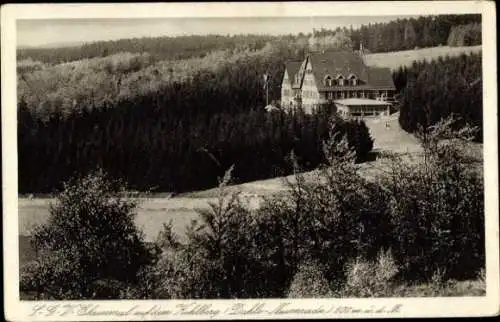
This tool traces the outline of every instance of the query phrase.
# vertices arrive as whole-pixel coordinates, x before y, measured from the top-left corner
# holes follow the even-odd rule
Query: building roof
[[[392,74],[390,68],[385,68],[373,67],[368,70],[368,83],[373,86],[378,88],[382,88],[395,89],[395,86],[392,78]]]
[[[301,66],[302,62],[300,61],[290,61],[285,63],[285,68],[288,74],[289,80],[292,85],[295,83],[295,77],[299,70]]]
[[[292,83],[292,88],[301,88],[305,72],[307,61],[308,58],[307,58],[301,62],[297,72],[295,76],[294,80]]]
[[[366,66],[362,57],[358,54],[354,52],[344,51],[326,51],[324,52],[314,52],[309,54],[303,62],[287,62],[286,67],[292,88],[301,88],[303,77],[307,63],[310,62],[316,85],[319,91],[354,90],[375,89],[395,90],[391,72],[389,68],[370,67]],[[323,79],[328,75],[335,79],[337,76],[342,75],[345,79],[351,75],[355,75],[359,83],[355,86],[326,86]]]
[[[334,103],[348,106],[352,106],[377,105],[381,105],[386,106],[391,104],[385,101],[368,99],[358,98],[347,98],[349,99],[345,99],[335,100]]]
[[[285,67],[288,72],[290,78],[293,79],[297,73],[302,63],[302,61],[290,61],[285,63]]]
[[[354,74],[356,78],[364,82],[368,82],[368,73],[367,71],[368,67],[364,65],[363,58],[353,52],[343,51],[338,52],[334,51],[328,51],[324,52],[310,53],[309,58],[312,66],[312,70],[315,77],[316,84],[319,90],[328,89],[331,87],[325,86],[323,79],[328,75],[335,79],[338,75],[342,75],[346,79],[349,75]]]

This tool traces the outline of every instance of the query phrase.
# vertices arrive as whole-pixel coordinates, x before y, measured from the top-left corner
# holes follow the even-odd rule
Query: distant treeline
[[[416,62],[409,68],[401,68],[393,74],[396,87],[403,89],[403,100],[400,109],[400,123],[403,129],[413,133],[420,126],[425,128],[452,114],[456,115],[463,120],[456,125],[461,125],[466,122],[480,129],[476,139],[482,141],[482,117],[483,104],[482,97],[483,93],[482,82],[482,54],[472,54],[455,57],[440,58],[429,62]]]
[[[248,50],[253,51],[261,49],[270,41],[276,40],[276,36],[256,35],[235,35],[231,36],[213,35],[193,35],[189,36],[167,37],[138,38],[124,39],[110,41],[99,41],[86,44],[79,46],[55,48],[27,48],[18,50],[16,59],[21,60],[31,58],[32,60],[39,61],[50,64],[55,64],[83,59],[99,57],[103,57],[123,52],[136,53],[147,53],[159,60],[173,60],[197,57],[203,57],[208,53],[215,50]]]
[[[469,46],[481,44],[481,14],[468,14],[466,15],[448,15],[428,16],[416,18],[404,19],[399,19],[386,23],[378,23],[366,25],[362,25],[359,29],[339,29],[336,31],[341,31],[350,35],[354,49],[358,49],[361,42],[365,48],[372,52],[386,52],[406,50],[444,45],[457,46]],[[466,29],[458,36],[461,40],[457,43],[453,38],[451,42],[449,41],[450,33],[457,29]],[[322,29],[314,32],[316,36],[323,36],[330,35],[334,32],[326,29]],[[474,29],[469,27],[465,28],[462,26],[474,23]]]
[[[312,33],[306,34],[301,33],[297,35],[278,36],[262,35],[235,35],[231,36],[213,35],[202,36],[198,35],[173,37],[136,38],[111,41],[100,41],[72,47],[52,48],[24,48],[17,51],[17,60],[29,59],[52,65],[76,60],[107,56],[123,52],[136,53],[147,53],[158,60],[172,60],[203,57],[208,53],[215,50],[256,51],[261,49],[268,43],[278,42],[284,39],[295,41],[312,36]],[[460,46],[476,45],[481,43],[481,14],[467,14],[465,15],[443,15],[404,19],[399,19],[386,23],[379,23],[364,25],[357,29],[349,28],[339,28],[335,30],[323,29],[313,31],[315,37],[331,36],[338,32],[342,32],[352,40],[353,49],[359,49],[360,43],[371,52],[384,52],[405,50],[442,45]],[[457,35],[456,28],[461,29],[457,41],[455,36],[449,41],[450,33]],[[473,24],[473,28],[463,26]]]

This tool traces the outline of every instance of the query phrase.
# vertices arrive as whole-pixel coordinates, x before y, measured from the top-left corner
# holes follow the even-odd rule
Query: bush
[[[429,279],[440,269],[444,279],[474,277],[484,265],[484,190],[481,176],[465,156],[462,147],[463,139],[470,140],[473,134],[470,128],[465,128],[459,131],[452,130],[453,119],[449,118],[419,133],[424,152],[421,161],[414,163],[405,162],[399,158],[393,159],[389,178],[382,181],[390,195],[389,204],[393,238],[393,248],[396,259],[403,267],[407,279]]]
[[[342,297],[388,297],[394,295],[394,279],[399,271],[399,269],[390,251],[379,253],[378,257],[376,261],[369,261],[359,258],[347,265],[347,277],[345,285],[341,293]]]
[[[51,205],[49,218],[47,223],[36,228],[33,235],[33,246],[40,252],[35,262],[31,263],[21,274],[21,290],[27,292],[36,291],[41,299],[79,299],[118,298],[120,290],[124,284],[137,284],[137,272],[151,261],[151,252],[146,248],[141,235],[134,223],[134,210],[137,202],[125,196],[123,184],[109,181],[100,170],[82,178],[66,183],[64,190],[58,197],[56,204]]]
[[[324,152],[329,162],[308,178],[300,174],[296,161],[294,182],[290,181],[288,193],[268,199],[257,212],[257,219],[260,223],[258,243],[258,249],[267,255],[266,259],[282,272],[278,289],[288,290],[291,281],[299,269],[298,264],[305,259],[316,260],[324,269],[324,275],[331,285],[332,290],[337,290],[345,279],[344,272],[345,265],[351,258],[361,255],[369,257],[375,255],[388,239],[384,223],[385,217],[384,197],[381,189],[360,177],[357,173],[354,148],[350,148],[345,135],[341,140],[339,134],[332,127],[332,136],[324,148]]]
[[[324,277],[324,269],[316,260],[311,262],[304,262],[299,266],[298,271],[293,278],[287,297],[292,298],[310,298],[333,297],[333,293],[330,288],[328,280]]]
[[[153,298],[217,298],[258,297],[265,295],[261,265],[256,259],[260,250],[256,250],[252,242],[255,235],[256,226],[250,212],[241,205],[238,192],[232,193],[225,189],[230,182],[232,167],[220,182],[217,201],[209,204],[210,208],[197,210],[202,221],[195,221],[187,228],[187,242],[181,243],[171,231],[171,226],[166,226],[158,242],[163,248],[163,254],[150,275],[158,283],[153,292]]]

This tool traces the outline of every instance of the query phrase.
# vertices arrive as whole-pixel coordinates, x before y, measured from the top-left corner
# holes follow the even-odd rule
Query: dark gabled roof
[[[362,57],[352,52],[343,51],[339,52],[333,51],[328,51],[324,52],[310,53],[310,60],[315,80],[319,90],[326,89],[323,80],[328,75],[335,79],[338,75],[342,75],[346,79],[350,74],[354,74],[359,79],[365,82],[368,82],[368,77],[367,68],[364,63]]]
[[[285,63],[285,68],[288,74],[289,79],[292,85],[294,82],[295,76],[299,70],[300,67],[302,63],[301,61],[291,61]]]
[[[387,68],[371,67],[368,71],[368,84],[374,87],[381,88],[395,89],[395,86],[392,77],[391,69]]]
[[[304,74],[307,62],[311,62],[312,70],[318,91],[356,90],[375,89],[395,90],[391,72],[389,68],[370,67],[366,66],[362,57],[358,54],[354,52],[342,51],[327,51],[325,52],[315,52],[311,53],[301,62],[294,61],[288,62],[285,65],[292,88],[301,88]],[[353,73],[360,82],[355,86],[326,86],[323,79],[328,75],[335,79],[339,74],[347,79]]]

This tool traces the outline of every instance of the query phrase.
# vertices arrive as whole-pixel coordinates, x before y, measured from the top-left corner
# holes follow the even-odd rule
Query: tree
[[[412,49],[415,47],[416,43],[416,33],[413,24],[411,20],[408,20],[405,26],[404,34],[405,48],[408,49]]]
[[[136,283],[139,270],[151,261],[151,253],[146,247],[142,237],[133,220],[136,201],[125,197],[123,185],[117,182],[110,181],[102,171],[97,171],[84,177],[66,183],[63,192],[59,195],[55,204],[50,206],[50,214],[47,223],[37,227],[33,234],[33,245],[38,253],[37,259],[22,272],[21,291],[37,293],[36,297],[43,299],[85,299],[118,298],[124,286]]]
[[[421,43],[420,47],[429,47],[433,45],[433,41],[431,33],[431,30],[429,26],[429,22],[425,20],[423,30],[422,32]]]
[[[314,51],[329,50],[347,50],[349,51],[353,49],[353,43],[351,39],[345,32],[341,31],[337,31],[334,35],[328,35],[322,36],[318,35],[314,36],[309,39],[309,45],[310,49]]]

